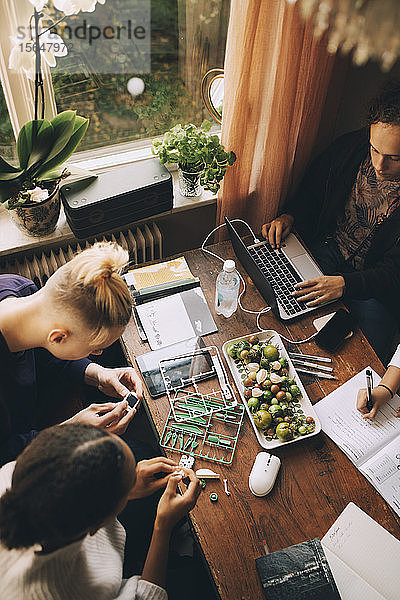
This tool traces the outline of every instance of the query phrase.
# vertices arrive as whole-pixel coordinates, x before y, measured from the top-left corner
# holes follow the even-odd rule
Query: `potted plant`
[[[190,197],[201,195],[201,185],[206,189],[215,193],[219,191],[221,181],[226,173],[227,167],[233,165],[236,159],[234,151],[226,152],[217,135],[207,135],[206,131],[212,124],[208,122],[204,122],[201,129],[192,124],[183,125],[179,124],[173,127],[164,134],[163,140],[153,140],[152,152],[159,157],[161,164],[170,163],[178,163],[180,190],[182,195]]]
[[[12,210],[14,220],[28,233],[35,236],[48,234],[55,230],[60,210],[60,202],[58,192],[60,181],[69,174],[67,170],[62,168],[63,163],[71,156],[83,137],[88,126],[88,119],[76,115],[76,111],[68,110],[59,114],[50,121],[46,119],[35,119],[26,123],[21,129],[18,136],[17,145],[18,165],[14,166],[0,157],[0,201],[5,203],[7,207]]]

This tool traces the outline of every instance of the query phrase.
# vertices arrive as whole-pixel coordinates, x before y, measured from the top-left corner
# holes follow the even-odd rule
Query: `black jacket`
[[[324,239],[335,231],[338,218],[343,212],[359,169],[369,150],[369,130],[362,129],[345,134],[333,142],[310,166],[303,179],[298,192],[286,205],[284,211],[294,216],[296,229],[307,244],[311,245]],[[372,242],[365,258],[364,266],[362,270],[342,274],[345,280],[345,296],[354,299],[362,299],[375,298],[381,301],[400,317],[398,302],[400,295],[400,208],[397,208],[376,230],[372,238]]]

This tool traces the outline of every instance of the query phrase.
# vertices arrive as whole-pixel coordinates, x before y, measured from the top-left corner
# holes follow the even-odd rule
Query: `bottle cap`
[[[225,260],[224,262],[223,269],[224,271],[229,272],[233,272],[235,269],[235,261],[233,260]]]

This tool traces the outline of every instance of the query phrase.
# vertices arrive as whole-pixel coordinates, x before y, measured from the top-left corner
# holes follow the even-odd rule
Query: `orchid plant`
[[[67,16],[84,12],[94,12],[97,3],[104,4],[106,0],[53,0],[54,7],[65,15],[56,22],[50,20],[50,24],[43,27],[40,23],[46,15],[42,12],[48,0],[29,0],[33,7],[33,12],[29,26],[33,51],[20,51],[20,40],[15,37],[11,38],[14,44],[9,57],[9,68],[24,73],[26,77],[35,82],[34,113],[34,120],[28,122],[22,127],[18,137],[17,150],[19,165],[13,166],[0,157],[0,202],[6,202],[7,208],[14,208],[26,204],[32,205],[47,199],[60,181],[69,174],[67,170],[59,168],[74,151],[84,135],[89,121],[83,117],[77,116],[75,111],[63,111],[51,121],[44,118],[45,108],[42,69],[42,59],[51,67],[56,66],[56,58],[65,56],[68,52],[67,47],[62,38],[51,30]],[[41,116],[39,119],[39,93],[41,97]]]
[[[35,82],[35,121],[38,117],[39,92],[40,90],[42,108],[40,117],[44,119],[44,96],[41,63],[43,58],[51,68],[56,65],[56,57],[64,57],[68,52],[67,47],[59,35],[50,30],[63,20],[64,16],[56,22],[45,28],[41,28],[41,21],[44,16],[43,10],[48,0],[29,0],[34,9],[29,25],[34,52],[20,51],[20,41],[15,37],[11,38],[14,44],[9,59],[9,68],[14,70],[23,71],[27,77]],[[54,7],[68,16],[81,12],[94,12],[97,2],[104,4],[106,0],[53,0]]]

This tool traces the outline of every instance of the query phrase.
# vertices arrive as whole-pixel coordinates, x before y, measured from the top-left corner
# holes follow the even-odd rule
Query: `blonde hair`
[[[112,242],[99,242],[78,254],[70,261],[57,270],[47,283],[56,297],[57,302],[62,302],[66,309],[70,309],[79,315],[93,333],[93,341],[100,343],[107,338],[110,329],[118,327],[125,327],[130,320],[132,303],[130,294],[127,284],[121,276],[122,269],[129,262],[129,253],[117,244]]]

